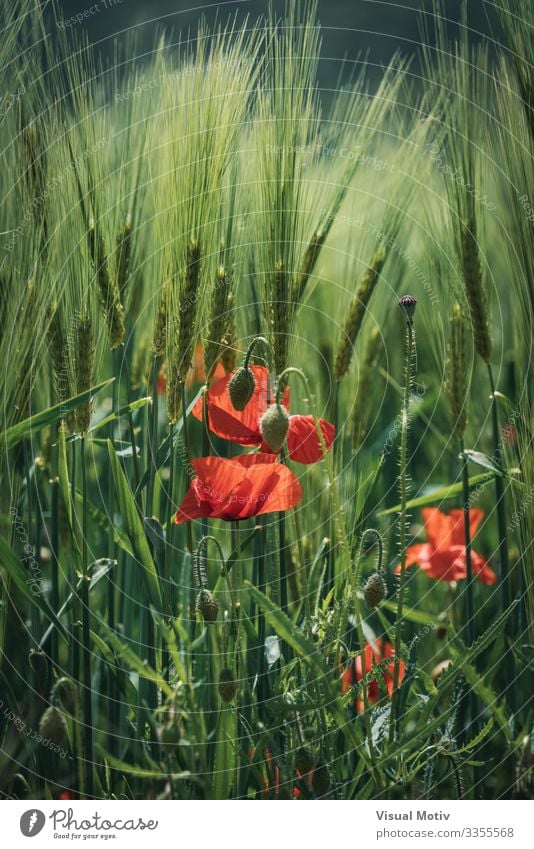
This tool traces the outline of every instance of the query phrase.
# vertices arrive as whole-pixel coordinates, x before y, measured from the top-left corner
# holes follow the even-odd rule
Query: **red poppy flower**
[[[212,384],[208,392],[208,419],[210,430],[221,438],[236,442],[242,445],[254,447],[260,446],[263,453],[271,453],[271,449],[262,439],[259,424],[260,419],[270,403],[274,401],[268,368],[252,364],[250,368],[254,375],[256,383],[254,394],[243,411],[236,411],[231,403],[228,386],[234,374],[228,375]],[[313,416],[291,415],[289,419],[289,429],[287,437],[287,446],[289,455],[292,460],[304,464],[314,463],[322,458],[321,444],[316,432]],[[319,424],[323,433],[326,447],[331,448],[335,435],[335,427],[324,419],[319,419]],[[195,405],[192,412],[197,419],[202,420],[203,410],[203,402],[200,398]],[[281,403],[289,410],[289,390],[287,387]]]
[[[389,642],[378,638],[375,642],[366,644],[364,651],[365,667],[365,676],[369,673],[375,665],[379,664],[390,656],[393,660],[388,664],[382,674],[389,698],[393,693],[394,670],[394,646]],[[362,661],[361,654],[358,654],[350,663],[343,673],[341,684],[343,694],[349,692],[352,686],[362,679]],[[379,688],[376,680],[372,680],[368,686],[368,699],[371,704],[376,703],[379,698]],[[399,665],[399,684],[403,681],[405,670],[405,664],[400,660]],[[357,699],[355,705],[357,712],[362,712],[364,708],[363,699]]]
[[[417,563],[430,578],[450,582],[467,578],[463,509],[455,509],[446,514],[435,508],[422,509],[422,514],[428,539],[427,543],[415,545],[408,548],[406,566],[409,567]],[[471,549],[471,559],[473,574],[477,575],[483,583],[490,585],[496,583],[497,577],[489,565],[479,553]],[[470,534],[472,539],[484,515],[483,511],[478,509],[470,509]],[[400,564],[395,571],[400,573]]]
[[[196,474],[175,518],[177,524],[199,518],[220,518],[228,521],[244,519],[261,514],[287,510],[297,505],[302,497],[302,491],[298,480],[291,470],[278,462],[276,455],[258,453],[239,456],[231,459],[220,458],[212,456],[192,460]]]

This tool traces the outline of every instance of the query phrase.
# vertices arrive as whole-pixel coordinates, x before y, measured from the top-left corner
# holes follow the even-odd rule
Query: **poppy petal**
[[[447,515],[443,513],[437,508],[426,508],[421,510],[428,540],[434,549],[447,549],[453,544],[452,533],[453,520]]]
[[[488,562],[477,552],[472,550],[471,553],[471,559],[473,572],[481,581],[487,585],[494,585],[497,581],[497,576],[491,568]]]
[[[253,365],[249,366],[255,377],[256,385],[253,396],[243,411],[236,411],[232,405],[228,389],[233,373],[213,382],[208,391],[208,417],[210,430],[219,437],[247,446],[258,446],[261,442],[261,435],[259,427],[259,420],[267,408],[272,395],[272,381],[268,369],[262,366]],[[203,399],[199,398],[193,408],[192,415],[202,422],[203,410]],[[282,401],[285,407],[289,407],[289,390],[287,388]]]
[[[287,445],[289,456],[293,461],[303,464],[310,464],[321,460],[323,455],[321,443],[317,434],[313,416],[293,415],[289,419],[289,428],[287,438]],[[335,426],[323,419],[319,419],[319,425],[323,434],[326,448],[330,449],[335,437]]]
[[[177,524],[196,518],[206,517],[236,520],[271,512],[284,511],[297,505],[303,495],[297,478],[290,469],[277,462],[277,455],[249,454],[229,459],[210,456],[193,460],[192,464],[196,474],[175,518]]]

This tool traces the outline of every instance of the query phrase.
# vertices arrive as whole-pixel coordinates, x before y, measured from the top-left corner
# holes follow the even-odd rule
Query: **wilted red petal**
[[[230,459],[207,457],[194,460],[192,464],[197,473],[176,515],[175,522],[180,523],[194,518],[207,517],[229,520],[244,519],[256,515],[287,510],[297,505],[303,495],[300,484],[291,470],[279,463],[275,455],[259,454],[248,454]]]

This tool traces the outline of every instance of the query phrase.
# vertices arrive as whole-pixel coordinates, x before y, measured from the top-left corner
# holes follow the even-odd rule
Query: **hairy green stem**
[[[91,659],[90,628],[89,588],[90,578],[88,572],[88,528],[86,449],[86,438],[83,434],[80,443],[80,456],[82,499],[82,567],[81,590],[82,626],[82,659],[83,715],[84,761],[85,765],[85,796],[93,797],[93,733],[92,700]]]
[[[399,476],[400,500],[399,523],[399,538],[401,559],[397,603],[397,609],[395,629],[395,649],[393,679],[393,689],[391,699],[389,727],[389,741],[392,742],[396,734],[398,721],[396,714],[399,692],[400,660],[405,582],[407,551],[407,511],[406,507],[408,493],[407,470],[407,440],[408,432],[410,395],[413,377],[412,372],[412,362],[414,354],[414,331],[412,323],[409,319],[406,323],[406,344],[405,381],[401,419],[400,471]]]

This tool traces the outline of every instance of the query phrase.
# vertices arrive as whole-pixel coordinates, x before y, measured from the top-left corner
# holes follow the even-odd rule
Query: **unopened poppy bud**
[[[228,668],[222,668],[219,675],[218,690],[219,694],[222,700],[227,703],[233,700],[239,689],[239,685],[235,678],[233,671]]]
[[[69,714],[74,714],[77,701],[76,687],[72,679],[65,677],[60,677],[54,685],[52,692],[52,698]]]
[[[287,410],[277,403],[270,405],[260,420],[260,429],[262,436],[265,441],[274,452],[279,452],[284,444],[289,428],[289,416]]]
[[[56,706],[50,706],[44,713],[41,718],[39,724],[39,731],[42,736],[56,745],[61,744],[65,738],[67,731],[67,724],[63,714]]]
[[[328,767],[324,762],[319,764],[314,770],[312,774],[312,786],[315,793],[319,798],[326,795],[330,787],[330,780]]]
[[[375,572],[367,579],[363,590],[365,602],[369,608],[374,608],[386,597],[387,591],[387,587],[384,579],[381,574]]]
[[[171,747],[176,746],[180,742],[181,736],[180,729],[177,723],[172,721],[165,724],[162,728],[160,734],[160,741],[165,746]]]
[[[302,776],[310,772],[313,768],[315,762],[315,758],[310,750],[304,747],[302,747],[297,750],[295,757],[295,767]]]
[[[47,690],[49,674],[49,668],[48,659],[45,653],[41,650],[31,649],[29,656],[30,665],[34,674],[36,683],[40,691],[41,690]]]
[[[219,607],[218,603],[211,593],[207,589],[203,589],[198,593],[196,605],[198,610],[202,615],[205,622],[211,623],[216,621],[218,615]]]
[[[248,367],[240,367],[235,373],[229,383],[228,388],[231,402],[235,410],[239,411],[243,411],[251,399],[254,393],[256,385],[256,381],[253,373]]]
[[[416,298],[408,294],[401,297],[398,302],[399,306],[403,312],[408,322],[412,323],[411,322],[415,313],[417,302]]]

